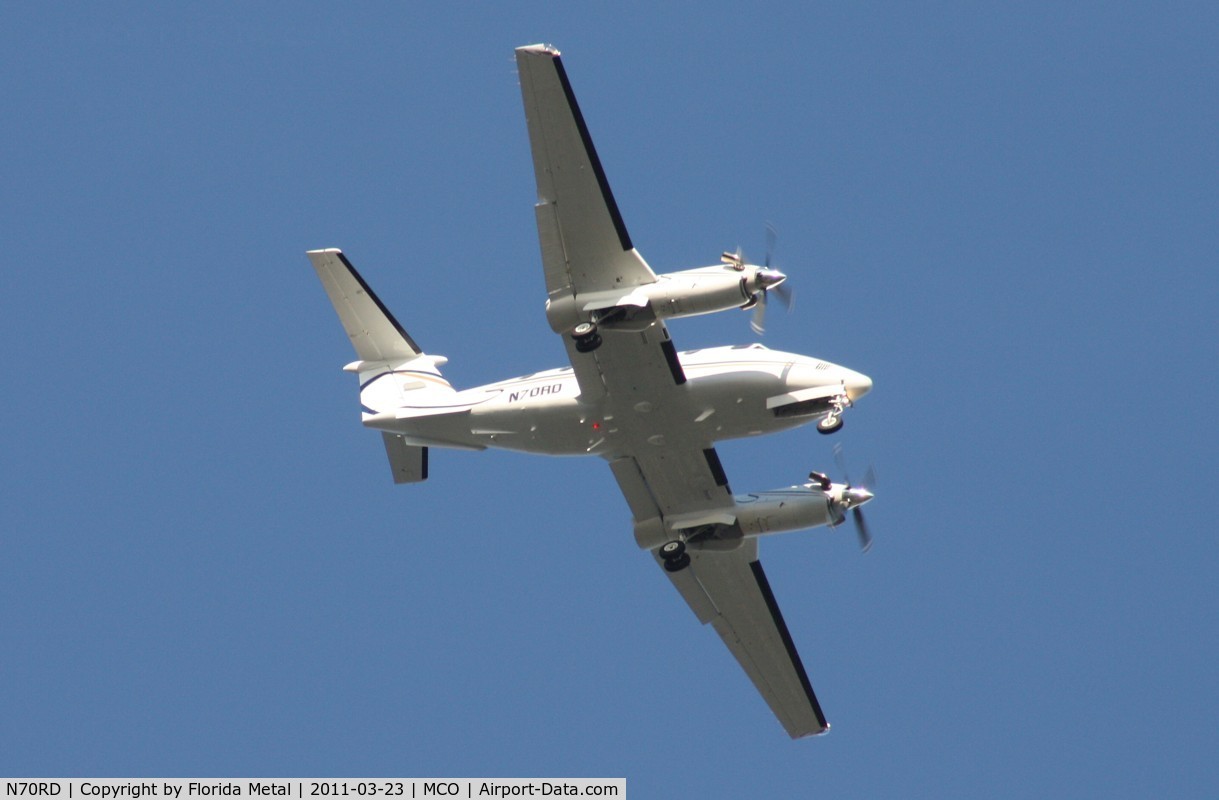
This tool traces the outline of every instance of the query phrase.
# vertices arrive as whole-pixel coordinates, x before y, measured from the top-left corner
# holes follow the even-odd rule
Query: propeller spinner
[[[836,463],[844,477],[845,487],[842,492],[840,501],[845,511],[850,509],[862,551],[867,552],[872,544],[872,538],[861,507],[865,503],[874,498],[874,494],[866,487],[875,485],[875,470],[870,466],[864,477],[863,485],[853,487],[846,467],[841,444],[834,445],[833,451]]]
[[[772,256],[777,238],[777,231],[773,224],[766,223],[766,254],[763,267],[756,269],[754,280],[755,294],[754,314],[749,325],[756,335],[763,335],[765,331],[765,320],[770,289],[774,289],[776,294],[789,312],[792,308],[793,296],[790,285],[785,283],[787,276],[778,270],[771,267]]]

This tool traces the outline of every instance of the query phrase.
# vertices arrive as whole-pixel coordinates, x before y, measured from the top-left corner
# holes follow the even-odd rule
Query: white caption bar
[[[228,798],[275,797],[322,800],[338,798],[389,798],[393,800],[412,798],[475,798],[578,797],[626,798],[626,778],[347,778],[311,779],[289,778],[92,778],[45,779],[1,779],[2,798],[31,798],[38,800],[139,800],[145,798],[168,798],[174,800],[209,798],[224,800]]]

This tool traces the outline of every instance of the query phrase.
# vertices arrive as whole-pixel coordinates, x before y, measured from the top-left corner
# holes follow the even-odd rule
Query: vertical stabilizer
[[[340,250],[336,249],[313,250],[307,253],[361,361],[368,362],[409,360],[424,353],[372,291]]]
[[[448,360],[444,357],[425,354],[379,299],[339,249],[321,249],[307,252],[358,356],[358,360],[343,369],[359,374],[362,410],[367,415],[378,414],[407,405],[434,405],[438,395],[446,398],[455,393],[438,368]]]
[[[339,249],[321,249],[307,253],[359,359],[343,368],[359,376],[361,407],[364,419],[397,411],[425,409],[444,406],[455,393],[438,368],[448,360],[442,356],[426,355],[375,294]],[[412,483],[426,480],[428,471],[427,448],[408,444],[401,436],[385,432],[383,438],[395,483]]]

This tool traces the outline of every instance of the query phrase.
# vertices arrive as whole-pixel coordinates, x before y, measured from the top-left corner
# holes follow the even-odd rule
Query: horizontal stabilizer
[[[422,351],[373,292],[340,250],[336,249],[313,250],[307,253],[322,282],[327,293],[359,358],[364,361],[403,361],[421,355]]]
[[[395,484],[422,482],[428,478],[428,448],[410,445],[400,436],[383,431],[382,435]]]

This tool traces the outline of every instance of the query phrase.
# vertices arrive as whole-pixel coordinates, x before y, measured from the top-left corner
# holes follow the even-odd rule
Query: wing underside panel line
[[[636,521],[661,517],[660,508],[652,494],[635,458],[628,456],[614,459],[608,463],[626,499]]]

